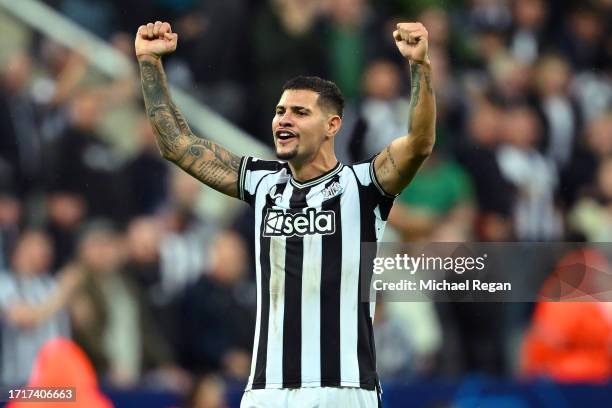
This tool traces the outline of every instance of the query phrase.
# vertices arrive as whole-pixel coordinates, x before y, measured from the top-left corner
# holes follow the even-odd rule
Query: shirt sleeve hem
[[[243,156],[240,161],[238,179],[237,178],[238,196],[240,200],[245,200],[245,185],[246,171],[247,165],[250,158],[249,156]]]
[[[391,199],[395,199],[399,194],[399,193],[395,194],[391,194],[385,191],[380,184],[377,178],[376,173],[374,169],[374,162],[377,156],[374,156],[371,161],[370,164],[369,168],[370,172],[370,176],[372,180],[373,183],[377,189],[383,196]]]

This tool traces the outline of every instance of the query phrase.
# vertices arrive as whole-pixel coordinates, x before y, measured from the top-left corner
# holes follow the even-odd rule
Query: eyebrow
[[[312,113],[311,109],[302,106],[296,105],[294,105],[289,107],[291,110],[296,111],[302,110],[308,113]],[[282,105],[278,105],[277,104],[276,109],[282,108],[285,109],[286,107]]]

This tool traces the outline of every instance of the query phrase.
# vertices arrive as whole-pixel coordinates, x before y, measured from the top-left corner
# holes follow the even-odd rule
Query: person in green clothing
[[[343,91],[344,96],[348,102],[355,102],[360,95],[361,79],[366,68],[367,63],[375,57],[376,52],[380,46],[380,25],[376,18],[376,14],[371,11],[366,0],[344,0],[330,2],[326,9],[327,25],[325,32],[325,38],[329,76]]]
[[[463,168],[456,162],[447,158],[442,153],[434,153],[423,166],[411,183],[400,195],[396,201],[389,218],[389,222],[401,233],[403,240],[421,240],[462,241],[470,237],[474,217],[473,192],[470,178]]]

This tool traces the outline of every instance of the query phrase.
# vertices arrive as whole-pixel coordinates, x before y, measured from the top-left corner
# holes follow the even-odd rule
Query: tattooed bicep
[[[211,187],[221,192],[234,197],[238,196],[237,183],[239,173],[240,157],[228,151],[210,140],[204,139],[191,135],[183,149],[183,153],[175,163],[196,178]]]
[[[405,153],[410,150],[410,145],[412,141],[411,137],[404,136],[395,140],[382,151],[377,156],[374,163],[374,171],[379,182],[385,191],[390,194],[395,194],[402,191],[414,177],[419,168],[425,159],[425,157],[419,157]]]

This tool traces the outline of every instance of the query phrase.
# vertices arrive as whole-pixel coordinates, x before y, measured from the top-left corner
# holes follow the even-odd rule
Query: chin
[[[297,156],[298,152],[297,148],[290,151],[282,151],[276,150],[276,155],[278,159],[288,161],[295,158]]]

